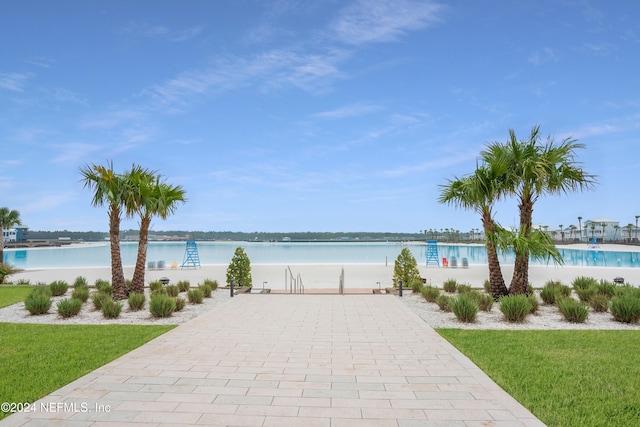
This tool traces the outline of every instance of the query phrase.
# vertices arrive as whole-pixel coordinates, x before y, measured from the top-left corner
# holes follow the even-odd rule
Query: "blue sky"
[[[91,192],[82,188],[78,169],[85,164],[113,162],[116,170],[124,171],[134,163],[160,171],[169,182],[185,187],[189,201],[166,221],[156,220],[152,229],[259,231],[387,231],[412,232],[432,228],[472,229],[482,227],[477,214],[437,204],[439,184],[473,171],[479,153],[488,142],[507,140],[509,128],[524,139],[534,125],[557,139],[573,136],[586,145],[578,159],[599,181],[596,191],[542,199],[535,206],[533,222],[551,226],[578,224],[577,218],[611,217],[626,225],[639,213],[640,51],[640,2],[630,1],[416,1],[412,0],[314,1],[297,0],[161,1],[24,1],[0,1],[0,205],[20,210],[23,222],[34,230],[108,230],[106,211],[90,206]],[[517,205],[507,202],[497,206],[497,219],[506,227],[517,223]],[[123,228],[136,228],[136,220],[127,220]]]

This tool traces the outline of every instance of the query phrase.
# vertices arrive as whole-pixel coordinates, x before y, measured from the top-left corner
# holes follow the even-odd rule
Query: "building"
[[[622,239],[622,230],[619,224],[619,221],[613,219],[602,217],[592,219],[582,222],[582,241],[588,242],[595,238],[597,242],[613,241]]]
[[[5,243],[12,242],[27,242],[28,227],[14,227],[16,228],[3,229],[3,237]]]

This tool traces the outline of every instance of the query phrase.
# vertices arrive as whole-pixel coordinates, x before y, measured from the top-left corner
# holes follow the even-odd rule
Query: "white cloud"
[[[431,1],[397,0],[359,0],[343,10],[339,17],[331,24],[330,28],[336,38],[344,43],[356,45],[373,42],[386,42],[395,40],[409,31],[419,30],[439,21],[444,6]]]
[[[328,119],[341,119],[351,117],[362,116],[380,110],[380,106],[371,104],[354,104],[346,106],[334,110],[326,111],[314,114],[313,117],[323,118]]]
[[[100,145],[81,143],[70,143],[66,144],[58,144],[51,146],[58,151],[58,155],[54,156],[51,161],[54,163],[64,163],[74,166],[88,158],[90,158],[92,153],[99,151],[104,148]]]
[[[0,73],[0,88],[2,88],[16,92],[23,92],[27,80],[32,77],[32,73]]]
[[[527,61],[535,65],[541,65],[550,62],[557,62],[559,59],[558,55],[555,50],[547,47],[544,48],[532,53],[529,57]]]

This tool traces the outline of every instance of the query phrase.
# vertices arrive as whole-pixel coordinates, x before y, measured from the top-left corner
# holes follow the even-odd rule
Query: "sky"
[[[84,187],[78,170],[85,165],[113,163],[116,172],[125,172],[133,163],[160,172],[168,183],[184,187],[188,201],[166,220],[155,219],[151,230],[232,231],[366,231],[409,232],[448,228],[464,231],[482,227],[477,213],[437,203],[439,192],[447,180],[474,172],[481,150],[489,143],[507,140],[510,128],[523,140],[537,124],[545,138],[574,138],[585,145],[576,158],[585,171],[598,176],[595,191],[540,198],[534,208],[534,223],[554,227],[605,216],[629,224],[640,211],[640,77],[640,1],[367,0],[190,0],[186,1],[148,0],[0,0],[0,205],[19,210],[23,223],[33,230],[108,231],[107,209],[91,206],[92,192]],[[496,218],[504,227],[518,224],[517,202],[506,201],[496,205]],[[138,227],[134,218],[122,221],[123,229]]]

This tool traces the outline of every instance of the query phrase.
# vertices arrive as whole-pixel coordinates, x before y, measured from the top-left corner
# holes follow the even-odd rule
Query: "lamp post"
[[[580,216],[578,216],[579,226],[579,242],[583,241],[582,240],[582,228],[581,223],[582,217]]]

